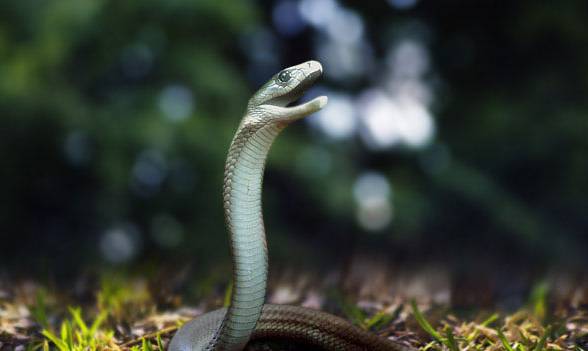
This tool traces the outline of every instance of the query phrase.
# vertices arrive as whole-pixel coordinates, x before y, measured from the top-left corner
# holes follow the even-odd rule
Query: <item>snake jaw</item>
[[[289,106],[285,107],[273,105],[262,105],[257,108],[258,114],[252,115],[255,120],[259,120],[259,119],[283,124],[287,124],[303,118],[322,109],[327,103],[329,99],[325,96],[319,96],[309,101],[299,105]]]
[[[307,103],[305,104],[313,104],[315,107],[317,109],[311,112],[316,112],[323,108],[327,104],[328,100],[327,96],[320,96],[313,99]]]
[[[328,100],[327,96],[320,96],[300,105],[293,106],[284,108],[288,110],[284,115],[284,119],[289,122],[291,122],[305,117],[320,110],[327,104]]]

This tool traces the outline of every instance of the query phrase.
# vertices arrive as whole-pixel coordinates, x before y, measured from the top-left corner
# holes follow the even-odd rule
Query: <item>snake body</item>
[[[300,97],[322,74],[322,66],[315,60],[281,70],[257,91],[249,101],[246,112],[233,138],[226,161],[223,189],[223,201],[226,222],[230,236],[233,265],[233,287],[229,309],[216,310],[205,314],[186,324],[177,332],[170,344],[169,351],[242,351],[250,340],[276,338],[319,347],[328,351],[343,350],[366,350],[403,351],[407,348],[384,338],[380,338],[357,327],[338,317],[312,309],[292,306],[264,304],[267,282],[268,257],[261,202],[262,182],[266,157],[275,138],[288,124],[319,110],[326,104],[327,98],[323,95],[301,105],[286,107]]]

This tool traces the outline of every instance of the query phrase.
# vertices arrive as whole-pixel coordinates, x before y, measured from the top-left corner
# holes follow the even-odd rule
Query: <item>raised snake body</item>
[[[230,146],[225,167],[223,198],[226,222],[230,235],[233,264],[233,289],[229,308],[216,310],[203,315],[183,326],[176,334],[170,344],[169,351],[240,351],[251,339],[277,338],[320,347],[328,351],[343,350],[376,350],[399,351],[409,349],[387,339],[378,337],[359,328],[338,317],[323,312],[301,307],[264,304],[266,292],[268,262],[267,248],[261,208],[261,192],[265,160],[273,140],[288,124],[319,110],[327,103],[327,97],[321,96],[298,106],[286,107],[298,98],[323,74],[321,64],[315,61],[309,61],[286,69],[277,74],[255,93],[248,103],[247,109]]]

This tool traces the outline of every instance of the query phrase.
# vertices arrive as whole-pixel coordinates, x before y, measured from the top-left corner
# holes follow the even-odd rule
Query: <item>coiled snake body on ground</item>
[[[169,351],[235,350],[242,350],[251,339],[276,338],[319,347],[328,351],[343,350],[367,350],[404,351],[408,348],[360,329],[341,318],[323,312],[301,307],[264,304],[267,283],[268,255],[262,215],[261,194],[265,160],[274,139],[288,124],[319,110],[328,102],[324,95],[300,105],[286,107],[300,97],[322,74],[322,66],[315,60],[281,70],[257,91],[249,101],[245,114],[232,141],[225,166],[223,197],[226,223],[229,230],[233,263],[233,289],[229,308],[216,310],[199,317],[183,326],[171,340]]]

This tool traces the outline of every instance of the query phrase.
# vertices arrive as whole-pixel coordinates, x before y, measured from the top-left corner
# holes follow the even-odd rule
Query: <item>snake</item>
[[[224,170],[223,203],[226,226],[230,237],[233,287],[229,306],[206,313],[183,325],[173,337],[169,346],[169,351],[241,351],[253,340],[276,339],[331,351],[348,350],[405,351],[411,349],[395,341],[373,334],[350,323],[342,318],[318,310],[297,306],[265,304],[268,275],[268,252],[262,212],[262,184],[267,155],[274,140],[285,127],[294,122],[322,109],[328,101],[327,96],[320,96],[299,105],[292,105],[322,76],[323,68],[319,61],[311,60],[279,71],[251,97],[229,148]]]

